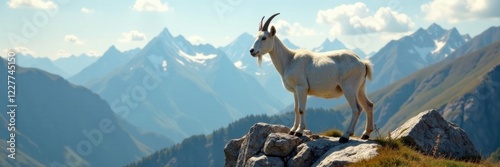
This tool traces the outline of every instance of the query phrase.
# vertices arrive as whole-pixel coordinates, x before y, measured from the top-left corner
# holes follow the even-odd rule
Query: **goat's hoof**
[[[362,135],[361,139],[365,140],[369,139],[369,135]]]
[[[339,143],[345,143],[349,141],[349,139],[344,137],[342,137],[339,139]]]
[[[304,135],[302,133],[296,132],[294,135],[298,137],[302,137]]]
[[[287,134],[292,135],[294,135],[294,133],[295,132],[291,131]]]

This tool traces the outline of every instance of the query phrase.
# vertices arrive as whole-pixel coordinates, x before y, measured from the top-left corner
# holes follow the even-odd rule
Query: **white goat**
[[[338,98],[344,94],[352,110],[352,116],[349,126],[338,142],[344,143],[348,141],[349,137],[353,135],[355,125],[362,110],[361,105],[365,110],[367,114],[365,131],[363,132],[362,139],[368,139],[373,129],[373,123],[372,119],[373,109],[373,104],[367,97],[365,91],[365,86],[366,78],[371,79],[372,73],[372,68],[369,60],[363,60],[357,56],[354,52],[347,50],[343,50],[320,53],[316,53],[306,50],[291,50],[286,47],[276,35],[276,30],[274,26],[268,31],[269,24],[274,17],[280,13],[272,15],[262,27],[263,16],[259,25],[259,30],[254,43],[250,50],[251,55],[258,58],[259,65],[261,64],[262,56],[268,53],[276,69],[282,77],[282,81],[286,89],[294,93],[295,105],[294,104],[295,118],[294,124],[289,133],[290,135],[302,136],[303,132],[306,128],[305,113],[307,97],[309,95],[325,98]]]

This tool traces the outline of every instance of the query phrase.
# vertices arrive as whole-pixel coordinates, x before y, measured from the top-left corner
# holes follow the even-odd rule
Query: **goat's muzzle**
[[[252,48],[251,50],[250,48],[250,53],[253,57],[257,57],[255,56],[260,52],[258,51],[254,53],[255,50]]]

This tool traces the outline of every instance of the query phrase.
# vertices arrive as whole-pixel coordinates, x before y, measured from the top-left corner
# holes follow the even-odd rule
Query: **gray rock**
[[[246,133],[246,137],[243,141],[239,152],[237,161],[236,166],[243,166],[249,158],[253,156],[258,154],[264,146],[266,140],[268,135],[272,133],[287,133],[290,129],[287,127],[283,125],[275,125],[264,123],[258,123],[251,127],[251,128],[247,134]]]
[[[349,142],[335,146],[331,148],[321,157],[312,165],[315,166],[323,167],[338,166],[344,166],[349,163],[353,163],[365,159],[369,159],[377,155],[377,151],[379,144],[372,141],[366,140],[360,140],[353,137]]]
[[[239,139],[230,140],[226,145],[224,149],[226,158],[225,167],[236,166],[241,167],[246,166],[298,166],[330,166],[343,165],[363,159],[369,159],[377,154],[376,150],[378,145],[372,141],[362,140],[353,138],[347,143],[341,144],[338,137],[328,137],[315,135],[314,139],[311,139],[313,133],[305,132],[306,136],[298,137],[286,134],[290,130],[286,126],[280,125],[273,125],[262,123],[256,123],[246,135]]]
[[[425,154],[429,155],[433,155],[438,135],[439,135],[439,143],[437,151],[437,156],[443,156],[448,158],[463,159],[475,159],[480,158],[480,155],[465,132],[465,131],[455,124],[447,121],[435,110],[429,110],[421,113],[405,122],[402,126],[391,132],[391,137],[395,139],[403,139],[404,142],[413,146]]]
[[[301,138],[283,133],[272,133],[267,137],[263,150],[266,155],[283,157],[288,155],[294,150],[297,145],[303,142]],[[310,138],[305,137],[306,140]]]
[[[339,141],[338,143],[339,138],[329,137],[327,138],[322,138],[304,143],[300,144],[297,148],[297,153],[290,158],[287,162],[287,166],[310,166],[325,153],[331,148],[337,145],[340,145]]]
[[[268,156],[261,154],[263,155],[254,156],[247,160],[245,167],[284,167],[284,163],[282,159],[277,157]]]
[[[232,167],[236,165],[240,148],[241,148],[241,145],[246,136],[243,137],[239,139],[233,139],[227,142],[227,143],[224,148],[225,160],[225,167]]]

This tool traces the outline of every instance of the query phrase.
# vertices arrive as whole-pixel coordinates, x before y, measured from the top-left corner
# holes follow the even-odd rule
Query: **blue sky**
[[[307,1],[294,2],[279,0],[275,1],[253,0],[191,0],[123,0],[119,1],[103,0],[7,0],[0,3],[0,35],[0,48],[4,57],[8,49],[15,49],[21,52],[55,59],[73,54],[78,55],[82,53],[99,56],[112,44],[122,51],[144,46],[166,26],[173,35],[182,35],[195,43],[208,43],[218,46],[225,46],[244,32],[255,34],[258,28],[258,22],[262,16],[268,17],[277,12],[282,13],[274,19],[272,25],[276,26],[280,38],[287,38],[297,45],[310,49],[319,45],[327,38],[332,39],[337,38],[352,48],[357,47],[368,53],[379,49],[389,41],[411,33],[421,27],[426,28],[434,22],[446,29],[455,27],[463,34],[469,34],[473,37],[491,26],[498,26],[500,22],[500,10],[494,8],[500,6],[500,1],[492,0],[438,0],[416,1],[350,1],[342,0],[313,2]]]

